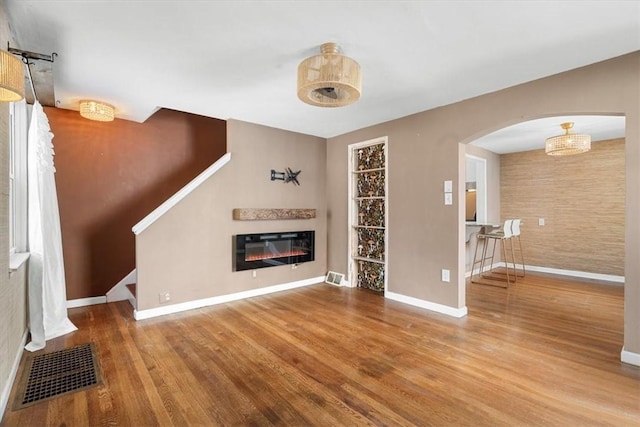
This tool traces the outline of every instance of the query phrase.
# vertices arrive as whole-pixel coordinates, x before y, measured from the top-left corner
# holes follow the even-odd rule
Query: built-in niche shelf
[[[311,219],[316,218],[316,209],[269,209],[247,208],[235,208],[233,211],[233,220],[240,220],[248,221],[255,220],[274,220],[297,219]]]

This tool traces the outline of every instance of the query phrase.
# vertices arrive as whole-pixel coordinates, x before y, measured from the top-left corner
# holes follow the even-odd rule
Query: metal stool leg
[[[524,277],[526,273],[525,268],[524,254],[523,253],[521,241],[520,237],[518,234],[517,239],[519,247],[520,258],[522,269],[522,276],[520,277]]]

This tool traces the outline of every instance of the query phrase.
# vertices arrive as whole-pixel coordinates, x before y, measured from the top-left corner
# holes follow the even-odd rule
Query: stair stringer
[[[137,282],[137,270],[133,269],[130,273],[125,276],[124,278],[108,291],[106,295],[107,303],[112,302],[127,300],[129,300],[135,310],[137,308],[136,299],[135,297],[127,287],[127,285],[134,284]]]

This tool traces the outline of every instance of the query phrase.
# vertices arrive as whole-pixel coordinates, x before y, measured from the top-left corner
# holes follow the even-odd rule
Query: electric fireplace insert
[[[303,263],[314,260],[314,231],[296,231],[294,232],[286,232],[251,234],[236,235],[234,241],[234,271],[241,271],[282,265]]]

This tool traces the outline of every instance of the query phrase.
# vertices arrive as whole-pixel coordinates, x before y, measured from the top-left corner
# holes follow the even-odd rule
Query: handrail
[[[200,185],[230,161],[231,157],[231,153],[227,153],[201,173],[177,192],[135,225],[132,228],[133,233],[138,235],[188,195]]]

